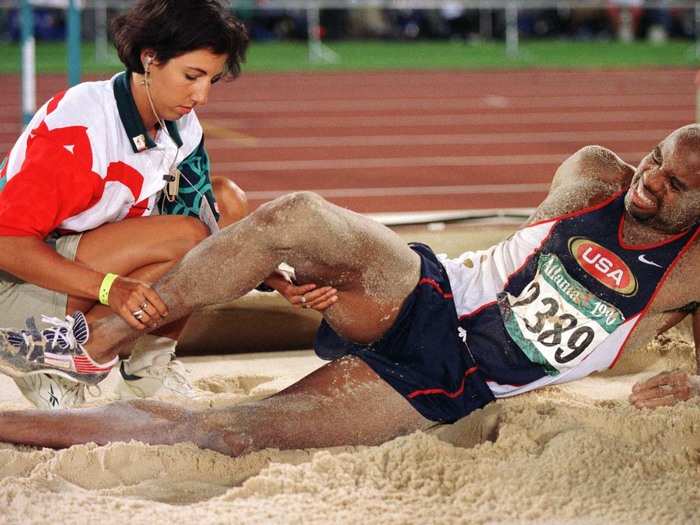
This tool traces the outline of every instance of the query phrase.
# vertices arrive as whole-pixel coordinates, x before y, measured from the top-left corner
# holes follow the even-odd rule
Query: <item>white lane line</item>
[[[241,172],[274,171],[331,170],[350,169],[389,168],[410,168],[434,166],[456,167],[490,166],[505,166],[561,163],[568,155],[562,154],[509,155],[505,154],[486,156],[438,156],[383,158],[363,158],[315,160],[286,160],[231,162],[214,162],[214,169],[218,172],[230,172],[234,175]],[[632,159],[639,159],[649,152],[623,152],[618,154],[623,158]]]
[[[387,212],[365,213],[365,215],[387,226],[396,225],[421,224],[450,221],[468,221],[481,224],[521,223],[534,212],[535,208],[494,208],[422,211]]]
[[[494,94],[475,97],[433,98],[400,98],[370,99],[286,101],[212,102],[208,104],[208,110],[223,114],[260,113],[264,114],[285,112],[300,113],[310,113],[341,111],[365,111],[388,110],[411,111],[437,109],[460,109],[473,110],[479,108],[493,108]],[[538,95],[518,97],[499,97],[499,108],[507,107],[514,108],[548,108],[565,107],[574,108],[607,107],[614,108],[640,106],[645,107],[669,107],[690,106],[695,103],[694,96],[690,93],[686,94],[656,96],[640,95],[618,95],[542,96]]]
[[[543,132],[444,134],[416,135],[381,135],[312,137],[282,137],[260,138],[245,144],[236,137],[232,139],[208,138],[206,142],[208,150],[242,148],[340,147],[407,146],[460,145],[559,143],[601,144],[610,141],[624,142],[633,141],[650,141],[650,149],[662,137],[666,136],[672,128],[660,129],[628,131]]]
[[[487,113],[479,113],[463,115],[444,115],[426,114],[366,116],[336,116],[262,117],[215,119],[206,117],[208,121],[234,129],[307,128],[319,127],[328,128],[358,127],[441,126],[503,124],[561,124],[598,123],[602,124],[639,122],[644,123],[659,122],[691,122],[694,118],[694,106],[688,105],[686,109],[663,111],[658,110],[569,112]],[[203,110],[202,115],[209,114]]]
[[[432,186],[392,187],[356,188],[315,189],[309,190],[327,198],[345,198],[401,196],[468,195],[493,194],[515,194],[539,192],[545,192],[549,190],[549,183],[525,183],[521,184],[496,184],[474,185]],[[269,191],[247,191],[246,196],[251,200],[270,200],[289,193],[294,190],[271,190]]]

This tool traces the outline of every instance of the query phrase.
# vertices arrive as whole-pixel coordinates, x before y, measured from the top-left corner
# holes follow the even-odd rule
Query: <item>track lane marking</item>
[[[379,168],[404,168],[437,166],[458,167],[483,166],[505,166],[561,163],[569,154],[525,154],[523,155],[439,156],[382,158],[353,158],[318,160],[278,160],[262,161],[222,162],[214,163],[214,167],[218,170],[232,173],[266,171],[332,170]],[[644,152],[623,152],[618,154],[623,158],[643,158],[649,151]]]
[[[373,197],[402,196],[447,195],[515,194],[538,192],[545,192],[549,190],[550,183],[523,183],[521,184],[494,184],[472,185],[426,186],[383,187],[367,188],[348,188],[314,189],[308,190],[327,198],[350,198]],[[298,190],[272,190],[268,191],[247,191],[246,196],[252,200],[270,200]]]
[[[231,139],[216,140],[207,140],[207,149],[214,150],[220,148],[228,149],[232,147],[251,148],[341,147],[345,146],[360,147],[395,146],[469,145],[559,143],[579,143],[588,144],[592,142],[601,143],[607,141],[627,142],[650,141],[655,144],[658,137],[667,135],[673,128],[650,130],[594,132],[546,132],[446,134],[414,135],[362,135],[321,137],[317,136],[303,137],[280,137],[258,138],[251,142],[239,141],[232,143]]]

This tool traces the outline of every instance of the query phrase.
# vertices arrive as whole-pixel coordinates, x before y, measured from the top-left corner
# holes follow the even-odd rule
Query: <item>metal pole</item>
[[[28,0],[21,0],[20,7],[21,40],[22,70],[22,120],[24,125],[27,125],[31,119],[35,110],[36,102],[36,77],[35,54],[34,22],[32,8]]]
[[[509,2],[506,7],[505,11],[506,25],[506,54],[510,57],[514,57],[518,55],[519,42],[518,21],[518,7],[516,2]]]
[[[318,6],[314,4],[306,5],[307,21],[308,53],[308,58],[310,62],[316,62],[319,58],[321,54],[320,49],[321,44],[320,25],[320,16]]]
[[[80,45],[81,41],[80,36],[81,29],[80,10],[77,4],[79,0],[69,0],[67,18],[67,37],[68,59],[68,82],[70,86],[74,86],[80,82],[80,71],[81,67],[80,60]]]
[[[326,47],[322,42],[319,6],[317,3],[306,3],[307,23],[308,55],[310,62],[314,63],[318,62],[323,63],[335,63],[339,61],[339,56],[332,50]]]
[[[626,43],[631,43],[634,39],[633,18],[631,8],[628,6],[622,6],[620,9],[620,17],[618,31],[618,37],[621,42]]]
[[[695,20],[695,57],[700,59],[700,2],[695,2],[694,10]]]
[[[107,4],[105,0],[97,0],[95,3],[95,58],[98,63],[105,63],[109,60],[108,53],[107,14]]]

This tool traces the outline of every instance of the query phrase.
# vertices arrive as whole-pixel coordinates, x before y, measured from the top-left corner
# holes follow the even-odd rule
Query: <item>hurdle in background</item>
[[[49,5],[53,7],[63,7],[67,9],[67,64],[68,82],[71,87],[80,82],[80,41],[81,23],[80,16],[81,0],[54,0],[50,1],[32,0],[20,0],[22,75],[22,121],[24,125],[28,124],[36,109],[36,53],[35,48],[33,6]]]

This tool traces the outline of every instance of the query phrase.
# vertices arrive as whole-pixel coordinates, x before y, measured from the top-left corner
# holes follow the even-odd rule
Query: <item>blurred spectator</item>
[[[384,38],[392,35],[392,29],[383,9],[376,7],[364,7],[354,9],[349,12],[348,21],[348,36],[351,38],[364,38],[368,37],[373,38]]]
[[[37,40],[47,40],[52,41],[65,39],[66,32],[64,10],[52,8],[35,8],[33,9],[34,21],[34,35]],[[8,12],[7,25],[11,41],[19,41],[21,34],[21,28],[19,10],[13,9]]]
[[[608,11],[615,33],[620,41],[627,42],[634,40],[637,33],[642,12],[642,8],[643,0],[610,0],[609,3]]]
[[[449,37],[456,39],[469,39],[480,33],[480,14],[479,10],[471,9],[465,9],[461,3],[456,1],[448,1],[443,4],[440,13],[445,22]]]

